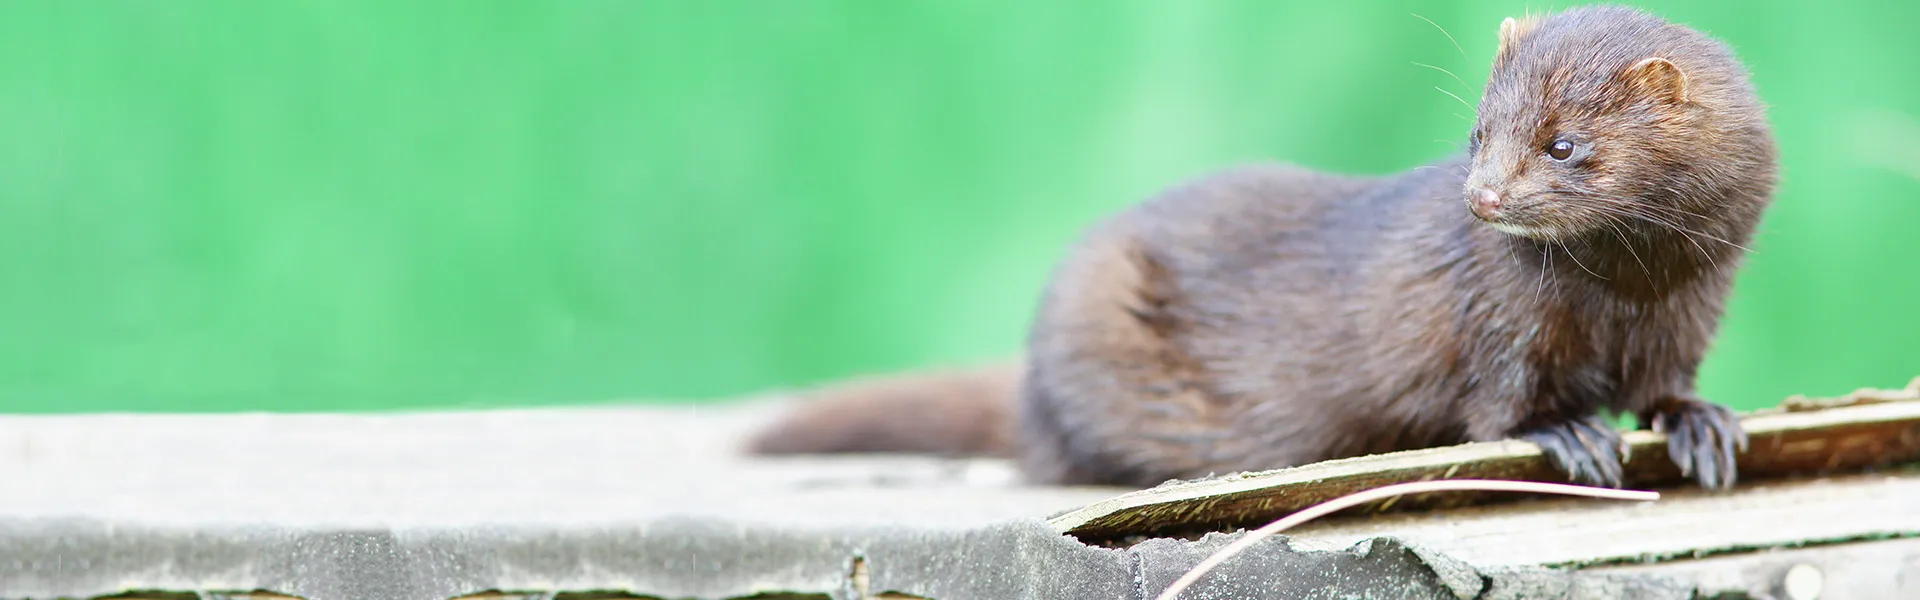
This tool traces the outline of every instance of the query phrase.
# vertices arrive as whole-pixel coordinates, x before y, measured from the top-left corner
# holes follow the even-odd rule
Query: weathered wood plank
[[[1693,582],[1702,598],[1775,597],[1783,600],[1869,598],[1920,598],[1920,539],[1899,539],[1786,549],[1728,555],[1694,560],[1594,568],[1592,572],[1676,577]],[[1787,583],[1791,573],[1800,579],[1793,584]],[[1815,588],[1819,593],[1804,593]]]
[[[1782,479],[1746,486],[1737,493],[1718,494],[1685,487],[1664,491],[1658,502],[1601,502],[1576,499],[1546,499],[1517,503],[1457,508],[1446,511],[1445,518],[1411,512],[1312,522],[1287,533],[1299,548],[1342,549],[1364,539],[1387,536],[1424,546],[1482,568],[1508,566],[1581,566],[1646,562],[1768,548],[1795,547],[1855,540],[1920,536],[1920,473],[1858,474],[1803,480]]]
[[[1286,469],[1167,484],[1129,493],[1055,516],[1049,522],[1062,532],[1095,542],[1142,535],[1175,535],[1197,531],[1256,526],[1314,504],[1365,489],[1402,482],[1451,478],[1480,478],[1564,482],[1566,478],[1547,463],[1536,445],[1515,439],[1333,460]],[[1737,459],[1744,483],[1790,475],[1846,472],[1920,460],[1920,378],[1904,390],[1861,390],[1842,398],[1827,400],[1792,399],[1780,408],[1758,411],[1741,417],[1752,443]],[[1666,453],[1666,436],[1649,431],[1628,431],[1622,437],[1632,450],[1626,465],[1629,486],[1645,488],[1685,483]],[[1486,495],[1451,494],[1405,497],[1370,507],[1376,509],[1466,505],[1488,500]]]

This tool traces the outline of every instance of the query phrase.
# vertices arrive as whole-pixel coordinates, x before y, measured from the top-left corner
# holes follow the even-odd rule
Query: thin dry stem
[[[1653,501],[1659,499],[1659,493],[1650,491],[1622,490],[1575,485],[1503,480],[1464,479],[1415,482],[1384,486],[1340,497],[1303,509],[1253,531],[1211,555],[1175,581],[1157,596],[1155,600],[1173,600],[1205,574],[1235,555],[1274,534],[1322,516],[1365,503],[1410,494],[1446,491],[1492,491],[1555,494],[1621,500]]]

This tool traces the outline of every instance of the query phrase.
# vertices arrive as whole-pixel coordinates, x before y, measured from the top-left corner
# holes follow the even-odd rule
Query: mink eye
[[[1574,144],[1566,139],[1557,140],[1548,148],[1547,153],[1551,158],[1557,161],[1565,161],[1573,154]]]

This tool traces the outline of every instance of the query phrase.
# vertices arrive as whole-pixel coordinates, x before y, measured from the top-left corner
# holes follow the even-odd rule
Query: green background
[[[1176,181],[1237,162],[1274,158],[1362,174],[1402,170],[1454,151],[1471,112],[1435,87],[1475,101],[1501,18],[1564,3],[1187,1],[1113,2],[658,0],[531,2],[89,2],[0,2],[0,336],[0,411],[360,409],[565,403],[625,399],[709,399],[884,370],[993,359],[1017,351],[1038,286],[1061,249],[1087,221]],[[1899,385],[1920,372],[1920,267],[1913,241],[1920,206],[1920,5],[1908,3],[1699,2],[1649,6],[1730,41],[1752,66],[1783,143],[1785,179],[1702,381],[1706,394],[1745,408],[1790,395]]]

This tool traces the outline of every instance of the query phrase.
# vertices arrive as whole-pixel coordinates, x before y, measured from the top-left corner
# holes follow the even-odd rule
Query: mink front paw
[[[1627,456],[1627,449],[1618,432],[1596,414],[1586,417],[1537,427],[1523,432],[1520,437],[1538,445],[1550,462],[1576,482],[1612,488],[1621,488],[1624,484],[1623,462]]]
[[[1727,489],[1737,480],[1736,454],[1747,449],[1748,439],[1735,414],[1725,407],[1693,397],[1670,398],[1639,417],[1642,426],[1667,435],[1669,454],[1684,476],[1691,476],[1706,489]]]

